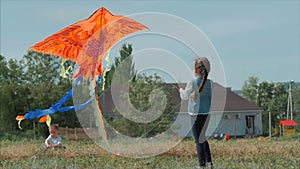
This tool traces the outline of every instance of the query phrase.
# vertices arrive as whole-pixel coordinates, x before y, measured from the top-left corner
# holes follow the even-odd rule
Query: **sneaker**
[[[207,162],[207,167],[211,169],[213,169],[213,165],[212,162]]]

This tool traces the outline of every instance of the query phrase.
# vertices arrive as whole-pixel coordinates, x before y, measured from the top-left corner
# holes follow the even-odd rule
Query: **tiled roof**
[[[235,93],[229,89],[227,89],[220,85],[216,83],[215,82],[214,86],[216,90],[220,90],[222,91],[226,90],[226,101],[224,110],[227,111],[238,111],[245,110],[243,111],[250,110],[263,110],[262,108],[249,101]],[[217,89],[220,88],[222,89]]]

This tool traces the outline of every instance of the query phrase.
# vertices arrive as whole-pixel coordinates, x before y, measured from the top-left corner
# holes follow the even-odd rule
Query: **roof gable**
[[[225,88],[217,83],[215,83],[214,86],[217,91],[219,87],[220,88],[224,88],[220,90],[226,90],[226,101],[224,109],[226,111],[235,111],[258,110],[262,111],[263,109],[260,107],[242,97],[235,93],[229,89]]]

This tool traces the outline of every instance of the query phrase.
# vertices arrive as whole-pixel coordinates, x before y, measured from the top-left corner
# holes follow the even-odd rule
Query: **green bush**
[[[25,134],[22,132],[16,131],[15,131],[8,133],[4,133],[2,137],[0,139],[2,141],[17,141],[22,139],[22,137],[23,139]]]

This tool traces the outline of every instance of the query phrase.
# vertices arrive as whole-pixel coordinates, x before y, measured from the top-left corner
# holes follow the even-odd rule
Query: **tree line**
[[[24,120],[21,124],[24,130],[20,130],[15,119],[17,115],[23,115],[31,110],[48,108],[66,94],[72,87],[72,73],[69,74],[67,78],[60,77],[61,69],[61,58],[49,55],[42,54],[32,51],[28,51],[21,60],[11,59],[7,60],[4,56],[0,55],[0,138],[10,133],[31,133],[32,135],[43,136],[47,135],[48,129],[45,124],[38,123],[36,119],[30,120]],[[128,44],[124,44],[119,51],[120,56],[115,57],[114,63],[111,65],[110,70],[105,76],[106,79],[105,84],[99,84],[104,85],[105,89],[109,88],[114,77],[121,83],[130,80],[130,93],[129,97],[133,105],[137,110],[144,111],[148,109],[150,105],[148,96],[154,89],[160,89],[165,92],[167,105],[162,116],[151,123],[137,123],[120,116],[112,119],[108,118],[107,120],[111,125],[120,130],[123,134],[136,137],[141,136],[145,137],[154,135],[167,129],[174,118],[174,103],[169,89],[163,87],[164,82],[161,77],[154,75],[147,76],[145,75],[137,75],[134,66],[132,59],[132,45]],[[258,78],[253,76],[246,80],[242,89],[243,97],[263,108],[263,128],[265,133],[267,133],[268,127],[268,112],[272,112],[272,123],[274,128],[278,126],[280,120],[285,118],[287,106],[287,90],[283,83],[276,83],[264,81],[260,83]],[[66,113],[56,113],[52,115],[52,122],[57,123],[61,126],[76,127],[81,127],[74,110]],[[300,87],[293,87],[294,118],[298,123],[300,120]],[[122,72],[126,72],[129,74],[120,76],[114,74],[118,67]],[[65,66],[74,66],[74,62],[68,61]],[[73,105],[72,99],[66,105]],[[101,93],[101,87],[98,87],[98,93]],[[125,65],[120,63],[126,62]],[[116,111],[115,113],[121,113]]]
[[[72,73],[69,74],[67,78],[60,77],[61,71],[61,58],[59,57],[43,54],[32,51],[28,51],[20,60],[12,59],[7,60],[5,57],[0,55],[0,120],[0,138],[14,133],[19,135],[25,133],[26,137],[31,136],[35,136],[44,137],[48,135],[48,129],[46,124],[37,122],[38,119],[28,120],[23,120],[21,124],[23,130],[20,130],[15,119],[17,115],[23,115],[29,111],[37,109],[46,109],[61,99],[72,87]],[[130,98],[135,108],[142,111],[148,109],[150,104],[148,96],[151,91],[155,89],[161,89],[167,92],[167,90],[162,87],[163,81],[159,76],[155,75],[148,76],[144,75],[137,75],[134,66],[132,59],[132,45],[128,44],[123,44],[119,51],[120,56],[115,57],[114,62],[104,77],[106,79],[105,84],[101,84],[97,89],[99,94],[101,95],[102,86],[104,85],[105,89],[109,88],[112,82],[113,78],[119,78],[120,82],[130,81]],[[146,137],[150,135],[154,135],[168,128],[168,122],[173,119],[172,113],[173,107],[170,94],[167,94],[168,103],[163,116],[160,117],[153,122],[148,124],[132,122],[120,116],[112,119],[108,118],[107,120],[111,125],[120,130],[121,133],[132,136],[142,136]],[[56,113],[52,115],[52,123],[56,123],[63,127],[67,126],[68,128],[81,127],[75,111],[71,111],[63,113]],[[113,75],[118,67],[122,72],[126,72],[129,74],[118,77]],[[73,62],[70,61],[65,63],[66,67],[71,65],[74,66]],[[65,104],[65,107],[73,104],[72,99]],[[120,64],[125,61],[127,64]],[[159,122],[164,120],[164,124]]]
[[[72,86],[71,78],[62,78],[60,75],[61,58],[53,56],[37,53],[29,50],[22,58],[21,60],[11,59],[7,60],[4,56],[0,55],[0,94],[1,92],[0,101],[0,129],[1,137],[7,133],[19,131],[16,119],[16,115],[23,115],[31,110],[49,108],[52,104],[56,102],[70,90]],[[73,127],[78,127],[79,125],[78,121],[76,118],[75,112],[70,112],[67,114],[60,114],[59,115],[54,114],[52,119],[54,123],[58,123],[62,125]],[[36,129],[34,134],[43,135],[48,131],[46,125],[37,123],[35,119],[31,120],[23,120],[21,125],[25,129],[30,129],[34,128]],[[66,64],[74,64],[69,62]],[[70,102],[66,104],[72,104]],[[66,118],[61,118],[62,116]]]
[[[244,83],[242,90],[242,95],[249,101],[263,108],[262,121],[263,119],[263,132],[267,135],[269,128],[269,112],[271,112],[271,120],[272,128],[278,128],[280,120],[285,120],[286,116],[288,100],[288,89],[285,84],[286,83],[280,82],[277,83],[264,81],[259,82],[259,78],[254,76],[250,76]],[[300,131],[300,86],[295,86],[295,84],[292,88],[292,95],[294,120],[298,123],[297,130]]]

